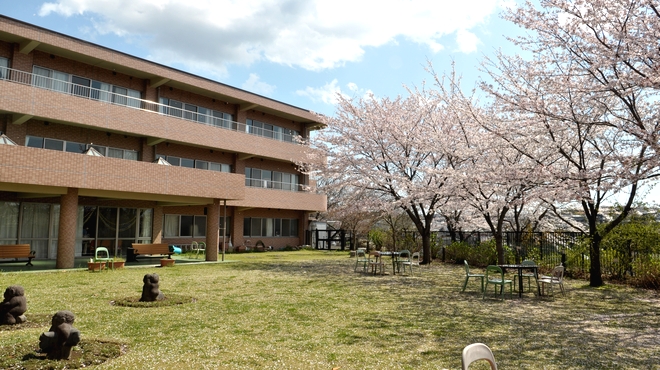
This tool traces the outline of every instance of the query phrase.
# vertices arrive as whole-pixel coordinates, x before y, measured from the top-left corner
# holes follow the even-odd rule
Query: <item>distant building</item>
[[[132,243],[188,244],[195,240],[214,247],[225,241],[226,245],[241,246],[250,238],[253,244],[259,240],[275,249],[303,244],[310,213],[326,210],[326,196],[302,190],[310,179],[296,168],[295,162],[303,160],[306,148],[294,139],[299,135],[305,138],[322,125],[312,112],[181,71],[6,17],[0,17],[0,159],[0,244],[30,243],[39,258],[56,259],[58,268],[73,267],[75,256],[92,256],[96,246],[106,246],[123,254]],[[217,260],[216,248],[207,247],[207,260]]]

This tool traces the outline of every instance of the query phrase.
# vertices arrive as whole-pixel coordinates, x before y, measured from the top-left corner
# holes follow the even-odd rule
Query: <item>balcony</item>
[[[71,123],[98,129],[146,137],[155,143],[163,140],[190,144],[203,147],[238,153],[241,158],[256,156],[286,161],[303,159],[306,146],[297,144],[292,136],[282,133],[249,126],[245,124],[168,106],[159,103],[89,87],[9,68],[0,67],[0,109],[10,113],[15,113],[29,117],[35,117],[56,122]],[[88,103],[81,104],[80,99],[85,99]]]
[[[0,163],[0,190],[27,193],[49,196],[67,193],[66,188],[79,188],[79,196],[92,196],[109,198],[149,200],[180,204],[209,204],[211,199],[239,200],[245,197],[244,175],[200,170],[190,168],[160,165],[152,163],[63,152],[19,146],[0,145],[0,157],[4,158]]]

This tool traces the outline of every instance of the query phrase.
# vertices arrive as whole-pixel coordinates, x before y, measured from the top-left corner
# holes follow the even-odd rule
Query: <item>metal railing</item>
[[[200,113],[155,102],[117,93],[110,91],[77,84],[54,78],[5,67],[0,67],[0,80],[4,80],[83,98],[124,106],[134,109],[161,114],[211,126],[275,140],[283,142],[296,143],[297,141],[293,135],[278,131],[249,126],[244,123],[233,121],[207,114]]]
[[[303,191],[302,185],[293,183],[282,182],[269,180],[257,179],[245,178],[245,185],[249,187],[254,187],[261,188],[282,190],[295,192],[299,191]]]

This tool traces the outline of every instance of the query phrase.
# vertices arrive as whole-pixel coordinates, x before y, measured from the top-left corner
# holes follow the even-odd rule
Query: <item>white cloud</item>
[[[443,50],[441,38],[459,32],[461,50],[471,53],[478,44],[470,29],[486,22],[488,18],[513,0],[414,1],[408,0],[380,0],[376,5],[371,1],[337,0],[120,0],[109,1],[88,0],[54,0],[43,4],[39,14],[45,16],[56,14],[67,17],[74,16],[88,20],[98,34],[114,34],[140,44],[153,59],[168,64],[181,64],[195,70],[203,69],[217,75],[223,75],[228,65],[235,64],[247,66],[258,61],[267,61],[314,71],[336,68],[350,62],[360,61],[367,48],[378,47],[405,39],[424,45],[434,54]]]
[[[242,89],[258,94],[266,96],[271,95],[275,89],[275,85],[270,85],[260,80],[260,78],[257,74],[251,73],[248,79],[241,86]]]
[[[303,90],[297,90],[296,93],[297,95],[307,97],[316,103],[318,102],[322,102],[326,104],[332,105],[336,104],[338,94],[342,94],[341,89],[338,85],[337,79],[333,79],[332,81],[319,88],[307,87]]]
[[[458,45],[459,50],[464,53],[471,53],[477,51],[477,46],[481,43],[478,38],[475,34],[466,30],[461,29],[457,31],[456,36],[456,41]]]

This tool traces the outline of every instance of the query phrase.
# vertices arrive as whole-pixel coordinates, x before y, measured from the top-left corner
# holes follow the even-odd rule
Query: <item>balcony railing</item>
[[[296,143],[294,136],[284,133],[246,125],[246,124],[188,110],[174,107],[155,102],[91,87],[23,71],[5,67],[0,67],[0,79],[31,86],[88,99],[100,101],[123,106],[130,108],[164,115],[216,127],[290,143]]]
[[[245,181],[246,186],[251,187],[261,188],[282,190],[295,192],[299,191],[303,191],[302,185],[293,183],[282,182],[269,180],[259,179],[254,179],[246,178]]]

